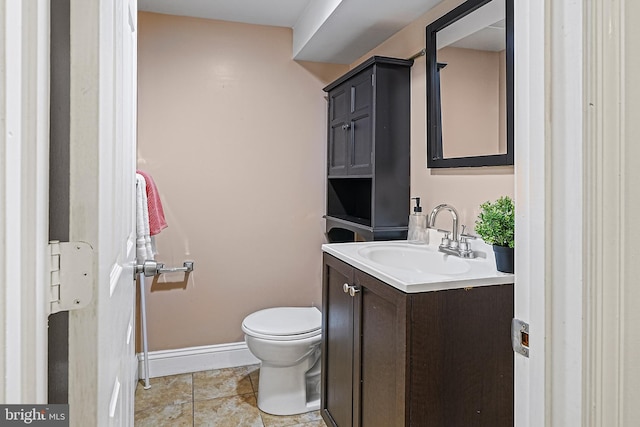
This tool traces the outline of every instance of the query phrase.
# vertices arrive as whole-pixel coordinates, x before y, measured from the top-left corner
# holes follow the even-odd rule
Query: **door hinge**
[[[529,324],[519,319],[513,318],[512,320],[511,331],[512,347],[514,352],[518,353],[526,357],[529,357]]]
[[[50,292],[49,307],[49,314],[83,308],[87,306],[92,299],[93,291],[92,287],[93,281],[93,259],[94,255],[92,247],[87,242],[68,242],[50,241],[49,246],[50,273],[49,288]]]
[[[372,86],[376,87],[375,86],[375,74],[372,74],[371,76],[371,80]]]

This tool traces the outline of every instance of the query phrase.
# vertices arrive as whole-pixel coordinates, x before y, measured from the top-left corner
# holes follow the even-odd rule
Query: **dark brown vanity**
[[[510,327],[513,314],[513,285],[505,284],[416,293],[405,293],[350,265],[329,254],[323,253],[323,319],[321,412],[327,426],[346,427],[380,427],[413,426],[456,427],[483,426],[490,427],[513,426],[513,355],[510,339]]]

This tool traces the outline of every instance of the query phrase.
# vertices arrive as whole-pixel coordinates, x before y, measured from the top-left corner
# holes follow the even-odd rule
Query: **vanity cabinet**
[[[334,228],[340,228],[356,233],[368,240],[406,238],[408,215],[410,155],[410,67],[414,61],[374,56],[324,88],[328,95],[327,212],[327,232]]]
[[[321,413],[326,425],[338,427],[378,427],[411,426],[448,427],[485,426],[490,427],[513,426],[513,355],[510,339],[510,327],[513,314],[513,285],[497,285],[419,293],[404,293],[324,252],[323,293],[323,317]]]

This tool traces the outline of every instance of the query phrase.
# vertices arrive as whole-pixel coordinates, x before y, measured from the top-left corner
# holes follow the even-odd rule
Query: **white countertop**
[[[322,250],[347,263],[406,293],[414,293],[514,283],[514,274],[503,273],[496,270],[492,247],[479,239],[470,241],[471,247],[479,256],[473,259],[464,259],[438,252],[440,234],[434,230],[429,230],[430,240],[428,244],[406,241],[388,241],[358,242],[323,244]],[[384,259],[370,255],[375,253],[393,254],[393,262],[386,263]],[[433,266],[428,265],[428,260],[436,260]],[[424,259],[426,262],[415,262],[416,259]]]

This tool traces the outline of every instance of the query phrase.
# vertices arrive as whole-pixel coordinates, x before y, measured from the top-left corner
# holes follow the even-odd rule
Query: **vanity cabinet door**
[[[353,354],[354,350],[354,329],[353,325],[354,313],[353,297],[344,292],[344,285],[353,286],[354,268],[324,253],[323,294],[322,312],[323,320],[321,391],[321,412],[328,426],[348,427],[353,425],[354,415],[353,404],[354,390],[353,386],[354,372]]]
[[[357,388],[354,399],[354,405],[359,413],[354,427],[398,427],[408,425],[407,372],[409,364],[407,348],[409,317],[407,294],[397,290],[373,277],[356,269],[355,274],[355,285],[359,290],[354,301],[356,317],[354,323],[356,342],[354,348],[354,357],[356,369],[354,382]]]
[[[474,426],[479,427],[512,427],[514,420],[513,380],[514,358],[511,346],[511,320],[513,316],[513,285],[499,285],[412,294],[412,304],[411,373],[410,377],[411,409],[411,426],[426,427]]]
[[[323,314],[322,383],[322,396],[321,409],[323,417],[328,426],[345,427],[398,427],[408,425],[408,402],[406,398],[408,357],[407,346],[408,328],[408,300],[407,295],[329,255],[324,254]]]

